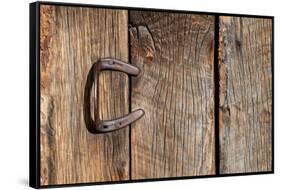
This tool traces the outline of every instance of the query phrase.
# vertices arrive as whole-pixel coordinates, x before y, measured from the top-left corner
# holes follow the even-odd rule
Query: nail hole
[[[120,125],[123,123],[119,122],[119,126]]]
[[[102,127],[105,128],[105,129],[109,127],[105,125],[105,126]]]

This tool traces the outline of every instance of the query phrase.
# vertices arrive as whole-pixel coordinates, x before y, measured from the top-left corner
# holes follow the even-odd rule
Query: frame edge
[[[38,79],[39,51],[39,2],[34,2],[29,4],[29,186],[35,188],[40,188],[40,140],[39,142],[40,134],[40,114],[38,114],[39,108],[40,99],[38,97],[39,87],[40,87]]]

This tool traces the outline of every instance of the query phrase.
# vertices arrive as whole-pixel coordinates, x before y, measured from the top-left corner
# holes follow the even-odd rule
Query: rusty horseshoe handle
[[[104,58],[106,59],[101,59],[96,62],[93,67],[93,85],[92,85],[94,96],[93,94],[94,102],[94,118],[91,117],[91,126],[88,127],[88,130],[93,133],[102,133],[111,132],[122,128],[141,118],[144,114],[144,110],[140,108],[140,109],[135,110],[132,112],[119,118],[114,119],[110,120],[102,120],[100,119],[99,110],[99,76],[101,71],[106,70],[110,70],[123,72],[129,75],[136,76],[140,73],[140,69],[134,66],[119,60],[108,58]]]

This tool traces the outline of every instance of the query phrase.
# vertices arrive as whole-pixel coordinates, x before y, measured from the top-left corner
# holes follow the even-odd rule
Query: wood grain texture
[[[272,171],[272,73],[271,61],[272,29],[272,19],[252,18],[230,17],[220,17],[220,39],[219,56],[220,78],[220,148],[220,172],[224,174],[227,173],[238,173],[268,171]]]
[[[140,107],[145,110],[145,116],[137,122],[132,125],[131,133],[132,161],[132,179],[159,178],[181,176],[194,176],[215,174],[214,117],[214,84],[213,80],[214,40],[214,16],[140,11],[130,11],[130,24],[129,26],[130,38],[131,63],[141,68],[141,74],[136,78],[132,78],[132,94],[131,101],[133,110]]]
[[[41,90],[41,133],[40,138],[41,170],[41,185],[67,184],[93,182],[127,180],[129,176],[129,129],[127,128],[111,133],[98,135],[89,133],[86,128],[87,121],[83,113],[90,105],[93,109],[92,101],[84,102],[85,92],[91,92],[91,87],[87,81],[91,81],[90,70],[97,59],[107,57],[116,58],[128,62],[128,11],[97,8],[85,8],[61,6],[53,6],[41,5],[40,10],[40,58],[41,76],[40,80]],[[100,114],[103,119],[115,118],[129,112],[128,77],[124,74],[113,72],[103,72],[100,77]]]

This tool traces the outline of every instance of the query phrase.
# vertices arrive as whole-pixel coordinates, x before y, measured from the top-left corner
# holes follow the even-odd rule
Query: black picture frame
[[[30,58],[29,73],[29,185],[34,188],[68,187],[77,186],[109,184],[131,183],[140,182],[145,182],[188,179],[217,177],[238,176],[252,175],[269,174],[274,174],[274,16],[241,14],[226,13],[177,10],[132,7],[118,6],[109,6],[86,4],[39,1],[29,4],[29,53]],[[165,178],[145,179],[138,180],[110,181],[101,182],[81,183],[50,185],[40,185],[40,5],[49,5],[62,6],[81,7],[115,9],[130,10],[153,11],[163,12],[178,13],[201,14],[215,15],[215,44],[214,59],[215,67],[218,67],[218,50],[219,28],[219,16],[247,17],[254,18],[267,18],[272,20],[271,68],[272,68],[272,147],[272,170],[264,172],[253,172],[243,173],[221,174],[219,172],[219,139],[218,135],[215,135],[215,155],[216,173],[215,175],[193,176],[169,177]],[[218,119],[215,119],[215,134],[219,134],[219,123]],[[216,88],[214,100],[218,103],[219,92]],[[218,110],[215,110],[215,115],[219,115]]]

